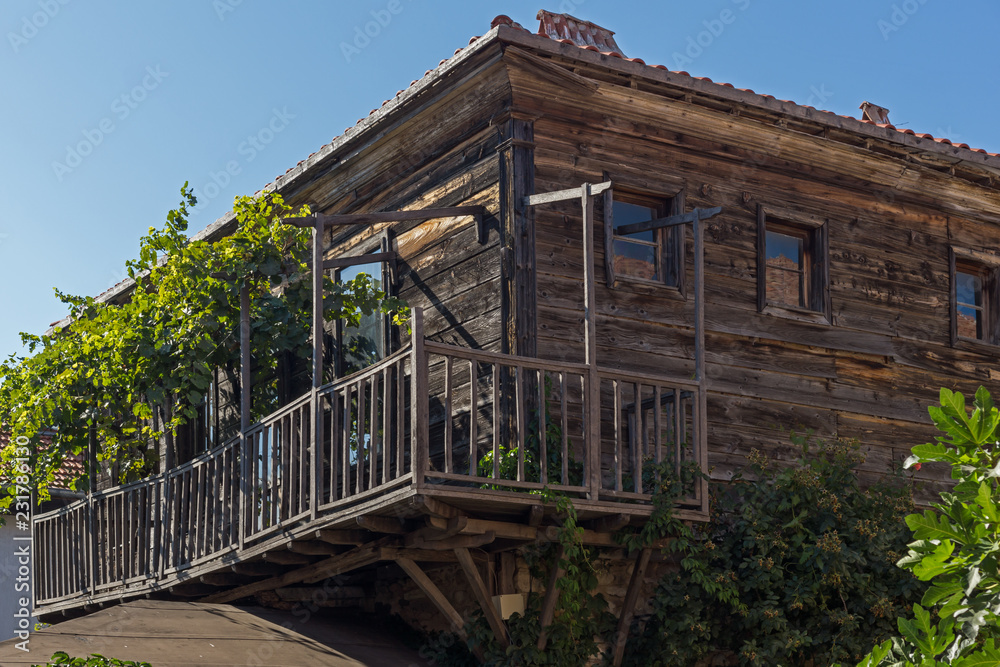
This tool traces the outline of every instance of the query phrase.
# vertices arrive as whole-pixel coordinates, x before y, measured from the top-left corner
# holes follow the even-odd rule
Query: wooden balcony
[[[544,526],[518,525],[526,515],[543,512],[542,491],[546,487],[570,496],[582,520],[640,523],[649,513],[656,463],[678,469],[687,461],[706,467],[704,392],[697,382],[498,354],[429,341],[423,337],[421,313],[414,312],[412,343],[374,366],[307,393],[228,442],[165,474],[102,492],[35,518],[36,608],[43,615],[160,591],[199,597],[207,579],[218,585],[240,564],[264,559],[277,564],[307,564],[313,555],[338,553],[321,538],[345,534],[398,535],[397,551],[423,546],[421,531],[404,535],[417,518],[451,536],[466,536],[464,544],[483,545],[494,539],[544,540]],[[697,482],[677,506],[680,517],[704,519],[708,508],[705,482]],[[460,514],[479,522],[448,533],[448,514]],[[383,544],[373,558],[388,558]],[[365,538],[349,541],[359,549]]]

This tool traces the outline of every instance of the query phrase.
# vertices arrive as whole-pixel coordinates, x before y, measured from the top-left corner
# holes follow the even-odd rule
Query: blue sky
[[[51,289],[96,295],[120,280],[147,227],[161,225],[186,180],[202,194],[190,230],[196,232],[226,212],[235,196],[254,192],[339,134],[488,27],[493,17],[503,12],[534,32],[537,9],[564,11],[612,29],[625,55],[855,117],[863,99],[888,107],[894,124],[1000,153],[997,27],[1000,4],[992,0],[841,0],[833,3],[804,0],[710,0],[698,2],[614,2],[599,0],[497,1],[359,0],[350,3],[313,0],[189,0],[130,2],[103,0],[4,0],[0,15],[0,316],[0,356],[20,351],[18,331],[40,333],[66,313]],[[357,38],[367,27],[373,38]]]

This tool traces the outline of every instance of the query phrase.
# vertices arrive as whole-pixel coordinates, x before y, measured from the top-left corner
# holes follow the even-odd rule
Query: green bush
[[[93,654],[85,658],[73,658],[66,653],[61,651],[53,654],[51,661],[45,665],[35,665],[32,667],[54,667],[58,666],[67,667],[151,667],[150,663],[146,662],[126,661],[113,658],[108,658],[99,654]]]
[[[1000,430],[1000,413],[985,388],[978,388],[970,415],[963,395],[943,388],[940,392],[940,406],[929,407],[930,416],[942,434],[935,443],[915,446],[905,465],[917,468],[926,463],[944,463],[951,466],[951,476],[957,483],[950,493],[942,493],[940,502],[932,504],[932,509],[905,518],[915,537],[898,566],[930,584],[910,618],[902,616],[897,620],[900,636],[883,642],[858,667],[870,667],[886,664],[897,667],[952,665],[960,667],[980,667],[1000,665],[1000,647],[997,643],[1000,608],[1000,476],[1000,451],[997,447]]]
[[[729,485],[712,484],[711,521],[692,529],[665,518],[651,522],[661,535],[675,537],[672,548],[682,556],[682,568],[662,579],[651,598],[652,614],[638,625],[638,637],[629,641],[625,664],[644,667],[693,665],[698,659],[721,653],[743,665],[828,665],[839,660],[858,660],[876,640],[893,634],[896,616],[920,599],[924,586],[894,565],[904,552],[910,535],[902,519],[912,507],[911,491],[897,478],[867,489],[860,488],[855,468],[865,459],[856,443],[810,444],[799,438],[803,456],[797,467],[778,467],[754,450],[748,468],[737,474]]]

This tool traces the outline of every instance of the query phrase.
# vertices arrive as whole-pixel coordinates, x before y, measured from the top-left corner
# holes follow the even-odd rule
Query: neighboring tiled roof
[[[538,34],[560,41],[566,39],[579,46],[593,46],[600,51],[624,54],[613,38],[614,32],[608,30],[590,22],[575,18],[567,14],[556,14],[541,9],[536,17],[540,22]]]
[[[56,471],[53,482],[50,488],[54,488],[68,490],[72,490],[72,482],[81,477],[85,474],[84,455],[66,454],[59,469]],[[10,442],[10,435],[5,433],[0,433],[0,449],[7,447]],[[38,441],[43,445],[47,445],[51,443],[51,438],[48,436],[41,436]]]

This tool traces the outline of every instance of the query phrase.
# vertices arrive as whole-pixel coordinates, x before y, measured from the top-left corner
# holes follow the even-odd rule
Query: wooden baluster
[[[566,485],[570,485],[569,474],[569,457],[568,434],[567,396],[568,386],[568,376],[566,372],[559,372],[560,399],[561,435],[561,448],[562,452],[561,465],[561,476],[562,484]]]
[[[478,458],[478,363],[474,360],[470,358],[469,363],[470,389],[470,414],[469,437],[469,476],[477,476]]]
[[[539,370],[535,373],[538,384],[538,420],[539,424],[538,429],[540,477],[539,482],[543,484],[548,484],[547,449],[547,423],[545,386],[546,374],[544,370]]]
[[[391,401],[392,385],[391,380],[392,374],[391,367],[383,369],[380,373],[380,385],[382,389],[381,416],[382,425],[381,434],[382,464],[382,484],[390,482],[391,454],[392,445],[391,430],[391,412],[392,406]]]
[[[366,427],[366,394],[364,384],[364,380],[358,380],[356,388],[358,399],[356,426],[357,460],[356,493],[361,493],[364,489],[364,480],[365,476],[364,472],[366,441],[365,443]]]
[[[615,451],[614,456],[614,463],[616,472],[615,483],[615,491],[622,491],[623,478],[622,469],[624,462],[622,447],[621,418],[622,420],[621,399],[621,390],[619,380],[612,380],[613,392],[613,403]]]
[[[406,380],[404,371],[405,365],[405,359],[400,359],[396,366],[395,376],[396,378],[396,392],[394,404],[396,419],[396,431],[395,435],[396,455],[396,477],[401,477],[404,473],[405,435],[404,414],[405,384]]]
[[[423,486],[429,450],[428,415],[429,404],[428,393],[428,377],[427,358],[424,346],[423,311],[419,308],[414,308],[411,313],[411,375],[411,397],[412,403],[411,414],[412,447],[411,456],[414,478],[414,485],[418,490]]]
[[[634,487],[636,493],[642,493],[642,464],[646,449],[645,445],[646,439],[646,420],[645,411],[642,406],[642,383],[633,383],[635,414],[635,428],[639,431],[633,439],[633,452],[632,450]]]
[[[344,408],[339,441],[341,461],[342,465],[342,480],[341,484],[342,494],[341,498],[346,498],[352,495],[350,471],[351,463],[350,438],[350,431],[352,423],[352,399],[353,385],[348,385],[343,388],[343,404]]]
[[[492,408],[493,422],[493,448],[492,446],[493,470],[492,476],[494,480],[499,478],[499,457],[501,425],[499,412],[500,402],[499,364],[494,362],[492,366],[493,400]]]
[[[369,459],[369,489],[373,488],[377,486],[378,456],[378,417],[377,413],[378,403],[378,384],[376,376],[372,375],[369,381],[370,394],[369,407]]]
[[[522,367],[519,365],[514,367],[515,397],[516,422],[517,434],[516,443],[518,455],[517,470],[517,480],[522,482],[525,481],[525,409],[522,382]]]
[[[452,357],[446,355],[445,360],[444,414],[445,418],[444,425],[444,451],[445,457],[444,466],[446,474],[454,472],[453,468],[452,413]]]

